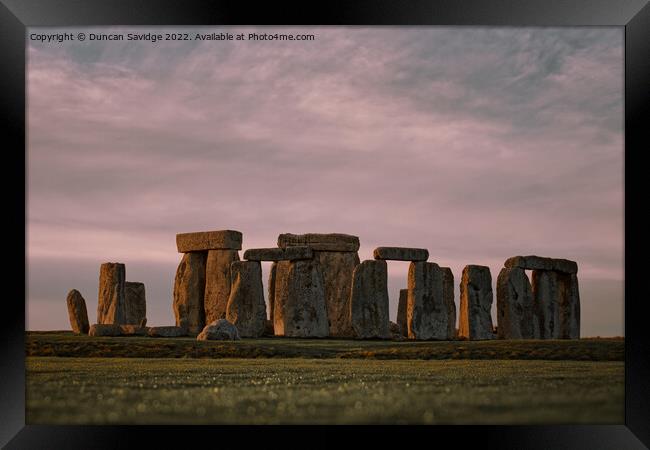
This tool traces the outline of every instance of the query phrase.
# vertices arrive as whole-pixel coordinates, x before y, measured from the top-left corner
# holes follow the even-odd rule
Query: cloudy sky
[[[28,41],[28,249],[27,329],[69,329],[65,298],[69,289],[78,288],[86,299],[91,323],[96,319],[98,270],[102,261],[125,262],[128,280],[146,283],[148,318],[151,325],[173,324],[172,293],[176,265],[181,260],[175,245],[175,233],[232,228],[244,233],[244,248],[275,246],[278,233],[339,232],[361,236],[360,259],[372,259],[372,249],[381,245],[426,247],[432,261],[452,268],[457,283],[466,264],[490,265],[494,283],[505,258],[522,253],[573,259],[579,263],[583,336],[623,335],[623,36],[621,28],[335,27],[307,28],[139,28],[54,29],[30,28],[27,32],[247,32],[312,33],[314,41],[53,42]],[[391,320],[395,320],[398,291],[406,286],[407,263],[389,263]]]

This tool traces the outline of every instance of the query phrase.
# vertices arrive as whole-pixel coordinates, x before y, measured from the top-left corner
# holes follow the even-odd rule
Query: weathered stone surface
[[[125,289],[126,317],[125,324],[136,325],[140,325],[143,319],[146,319],[146,302],[145,287],[144,283],[138,282],[131,282],[127,281],[125,284]]]
[[[278,236],[278,247],[283,248],[295,246],[308,246],[317,251],[332,251],[357,252],[360,246],[359,237],[350,235],[337,233],[325,234],[311,233],[300,235],[285,233]]]
[[[296,247],[278,248],[267,248],[249,249],[245,251],[243,259],[251,261],[273,261],[292,260],[313,259],[313,251],[311,247],[305,246],[294,246]]]
[[[407,317],[408,338],[422,340],[442,340],[453,339],[453,332],[450,336],[450,330],[454,328],[450,324],[451,310],[446,289],[445,272],[436,263],[422,262],[412,262],[409,267],[408,284]]]
[[[534,319],[532,289],[529,281],[523,269],[516,267],[510,268],[503,268],[500,272],[497,279],[497,334],[499,339],[531,339],[535,337],[534,332]]]
[[[99,324],[124,324],[126,319],[125,282],[125,265],[120,263],[105,263],[100,266],[98,305],[97,310],[97,320]]]
[[[300,337],[328,337],[328,325],[323,276],[317,260],[298,260],[296,261],[281,261],[277,263],[275,284],[274,315],[273,319],[275,334],[279,336]]]
[[[180,337],[188,335],[188,331],[182,327],[174,326],[159,326],[157,327],[148,327],[147,335],[151,337]]]
[[[533,313],[534,319],[533,328],[533,337],[543,339],[560,339],[560,300],[562,293],[559,278],[566,275],[555,271],[537,270],[533,270],[531,280],[533,299]]]
[[[122,331],[121,326],[118,324],[93,324],[89,329],[89,336],[122,336]]]
[[[454,278],[453,273],[449,267],[440,267],[442,275],[442,292],[443,300],[447,317],[447,339],[450,340],[456,338],[456,308],[454,300]]]
[[[126,336],[146,336],[148,331],[147,327],[142,327],[138,325],[126,324],[128,325],[120,325],[121,335]]]
[[[537,270],[556,271],[566,273],[577,273],[578,269],[577,264],[575,261],[530,255],[528,256],[517,256],[509,258],[505,261],[504,266],[507,268],[512,268],[516,267],[528,270]]]
[[[89,330],[89,321],[85,301],[80,292],[73,288],[68,294],[66,300],[69,318],[72,330],[75,334],[88,334]]]
[[[390,323],[389,321],[389,330],[391,339],[399,340],[403,340],[404,336],[402,335],[400,326],[396,323],[391,321]]]
[[[204,300],[207,252],[194,252],[190,253],[185,253],[178,267],[176,275],[173,293],[173,307],[176,321],[176,325],[187,329],[190,334],[195,334],[200,332],[204,327],[205,323]]]
[[[417,248],[395,247],[379,247],[373,250],[373,259],[380,260],[416,261],[425,261],[429,258],[429,253],[427,249]]]
[[[197,337],[197,340],[240,340],[240,336],[237,327],[225,319],[220,319],[206,326]]]
[[[276,286],[276,282],[277,262],[273,262],[271,266],[269,274],[268,289],[268,300],[269,318],[272,324],[273,323],[274,311],[275,296]]]
[[[177,234],[176,237],[177,248],[179,253],[183,253],[212,250],[222,249],[241,250],[242,246],[242,232],[231,230],[220,230],[218,231],[194,232]]]
[[[354,269],[350,303],[351,323],[355,337],[362,339],[373,338],[390,338],[389,321],[389,302],[387,284],[387,262],[379,260],[365,260]]]
[[[489,267],[477,265],[468,265],[463,269],[460,287],[460,305],[459,338],[473,340],[487,340],[497,338],[494,333],[491,312],[493,301],[493,294],[491,274]]]
[[[147,323],[147,318],[145,317],[140,321],[139,325],[142,327],[145,327]]]
[[[226,316],[226,310],[231,288],[231,263],[235,261],[239,261],[239,255],[237,250],[211,250],[207,252],[204,304],[205,320],[207,324]]]
[[[241,337],[259,337],[263,335],[267,318],[266,305],[264,298],[261,265],[259,261],[236,261],[231,264],[232,281],[231,290],[226,313],[226,319],[231,323],[236,326]]]
[[[408,337],[407,314],[408,289],[401,289],[399,299],[397,317],[397,323],[400,327],[400,331],[403,337]]]
[[[558,277],[561,288],[561,293],[559,309],[560,309],[559,317],[560,323],[560,339],[580,339],[580,303],[578,279],[576,274],[562,274]]]
[[[330,336],[343,337],[352,337],[353,333],[350,322],[350,298],[354,268],[359,265],[360,261],[357,252],[334,252],[316,251],[315,256],[323,275],[329,331]]]

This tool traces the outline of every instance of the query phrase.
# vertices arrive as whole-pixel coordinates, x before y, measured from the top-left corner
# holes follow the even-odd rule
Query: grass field
[[[623,362],[465,360],[426,361],[335,359],[181,359],[28,357],[27,362],[27,424],[119,424],[212,423],[235,424],[313,423],[498,424],[549,423],[624,423]]]
[[[28,332],[26,341],[27,365],[26,419],[28,424],[316,424],[539,424],[624,423],[624,339],[585,339],[570,341],[397,342],[393,341],[357,341],[330,339],[246,339],[238,342],[200,341],[191,338],[103,337],[75,336],[70,333]]]

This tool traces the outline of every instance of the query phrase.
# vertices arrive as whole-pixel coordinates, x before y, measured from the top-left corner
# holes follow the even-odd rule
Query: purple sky
[[[175,233],[232,228],[244,232],[244,248],[275,246],[278,233],[339,232],[361,236],[360,259],[372,259],[372,249],[381,245],[428,247],[431,261],[452,268],[457,286],[465,264],[489,265],[494,281],[507,256],[531,254],[572,259],[579,263],[583,336],[623,335],[623,36],[621,28],[326,27],[316,28],[136,28],[57,29],[29,28],[28,32],[251,32],[314,33],[315,41],[271,42],[98,42],[28,43],[28,272],[27,329],[69,329],[65,298],[69,289],[78,288],[86,299],[91,323],[96,321],[98,266],[107,261],[127,263],[127,280],[146,283],[149,325],[173,324],[172,292],[175,269],[181,257],[175,246]],[[398,289],[406,287],[407,263],[389,263],[390,320],[395,320]]]

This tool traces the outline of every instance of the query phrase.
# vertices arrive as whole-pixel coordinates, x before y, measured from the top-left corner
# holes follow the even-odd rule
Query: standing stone
[[[453,273],[449,267],[441,267],[443,287],[442,294],[447,316],[447,339],[454,339],[456,334],[456,308],[454,300],[454,278]]]
[[[558,276],[561,287],[561,292],[559,308],[560,331],[559,336],[562,339],[580,339],[580,303],[578,279],[576,273],[572,274],[562,274]]]
[[[120,263],[103,263],[100,268],[97,319],[99,324],[124,324],[126,319],[125,288],[125,265]]]
[[[227,306],[226,315],[227,321],[236,326],[241,337],[259,337],[264,334],[267,316],[263,290],[261,265],[259,261],[236,261],[231,264],[232,280],[231,290]]]
[[[487,340],[495,338],[491,314],[491,310],[493,302],[493,294],[491,274],[489,267],[477,265],[468,265],[463,269],[460,287],[460,308],[459,337],[471,340]]]
[[[275,334],[280,336],[297,337],[328,337],[328,326],[325,299],[323,275],[316,260],[298,260],[296,261],[281,261],[277,263],[276,274],[276,286],[274,302],[273,317]]]
[[[204,302],[206,266],[207,252],[192,252],[190,253],[185,253],[178,267],[176,275],[173,293],[173,307],[177,326],[185,328],[190,334],[198,334],[204,327],[205,323]]]
[[[138,282],[127,282],[125,284],[126,308],[126,320],[125,324],[134,325],[141,325],[144,319],[146,322],[146,302],[145,287],[144,283]]]
[[[342,252],[316,251],[315,256],[323,275],[329,331],[330,336],[343,337],[350,337],[352,334],[350,319],[350,298],[352,286],[353,272],[360,262],[357,252]]]
[[[498,339],[530,339],[534,338],[534,329],[533,324],[534,320],[532,291],[530,283],[524,270],[518,267],[504,268],[500,271],[497,281],[497,307]]]
[[[407,319],[408,335],[409,339],[428,340],[444,340],[453,338],[453,334],[449,336],[450,324],[450,306],[445,296],[445,289],[444,272],[436,263],[424,262],[412,262],[409,267],[408,282]]]
[[[389,302],[387,284],[387,263],[383,260],[367,260],[358,265],[354,270],[350,304],[350,311],[351,323],[355,337],[363,339],[372,338],[390,338],[389,319]]]
[[[400,328],[400,332],[402,336],[406,337],[408,336],[407,317],[408,289],[401,289],[399,299],[397,317],[397,323]]]
[[[561,297],[563,293],[559,278],[564,278],[558,272],[543,270],[532,270],[532,284],[533,300],[534,327],[533,334],[535,338],[546,339],[559,339],[561,331],[560,320],[560,309]]]
[[[275,300],[276,282],[277,262],[273,262],[270,269],[268,285],[268,297],[269,315],[269,319],[273,325],[274,309]]]
[[[89,330],[89,323],[85,300],[77,289],[72,289],[68,294],[66,300],[69,318],[72,330],[76,334],[88,334]]]
[[[226,310],[231,288],[231,263],[239,260],[238,250],[211,250],[207,252],[205,291],[204,298],[204,307],[206,323],[210,323],[219,319],[226,317]]]

